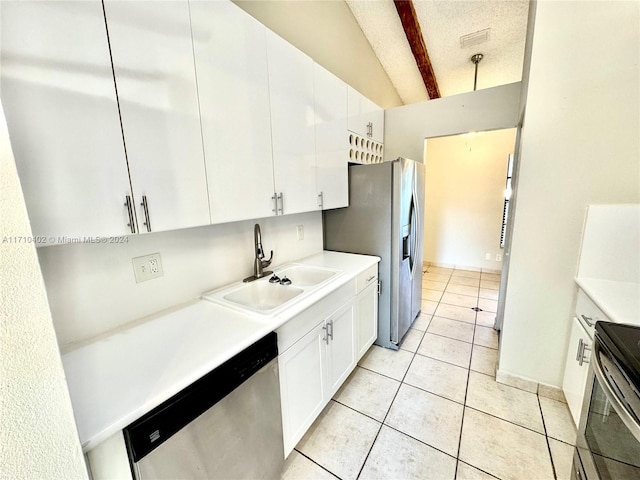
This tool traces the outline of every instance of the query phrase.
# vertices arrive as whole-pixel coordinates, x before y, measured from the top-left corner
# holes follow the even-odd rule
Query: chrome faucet
[[[265,258],[261,240],[261,232],[259,223],[254,225],[254,246],[255,250],[254,269],[254,275],[243,280],[243,282],[250,282],[260,278],[262,278],[273,273],[272,271],[264,271],[263,269],[267,267],[271,264],[273,256],[273,250],[271,251],[269,259],[265,260]]]

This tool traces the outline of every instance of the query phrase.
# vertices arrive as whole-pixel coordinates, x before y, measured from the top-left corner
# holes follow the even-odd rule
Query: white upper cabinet
[[[125,201],[131,194],[123,145],[101,1],[77,2],[0,2],[2,100],[12,145],[34,235],[52,237],[119,235],[131,233]]]
[[[348,88],[348,130],[376,142],[382,143],[384,140],[384,110],[359,92],[350,86]]]
[[[348,89],[348,129],[351,133],[348,136],[349,149],[348,158],[350,162],[366,164],[367,163],[379,163],[383,161],[384,121],[384,110],[356,90],[349,86]]]
[[[194,2],[190,3],[204,143],[212,223],[216,223],[266,217],[275,214],[274,188],[266,43],[266,28],[234,4],[226,1]]]
[[[168,230],[210,224],[209,208],[190,23],[189,5],[186,0],[158,2],[109,0],[104,3],[122,121],[122,125],[140,232]]]
[[[348,152],[347,129],[347,84],[319,65],[314,63],[314,97],[315,119],[315,136],[317,175],[317,188],[322,209],[330,209],[348,206]]]
[[[275,191],[283,197],[278,200],[278,213],[289,214],[320,209],[316,188],[315,131],[314,99],[313,90],[313,60],[280,37],[271,31],[267,31],[267,44],[272,131]]]
[[[361,116],[361,124],[364,124],[366,134],[368,128],[369,138],[376,142],[380,143],[384,143],[384,110],[372,101],[367,98],[368,97],[361,96],[360,108]]]

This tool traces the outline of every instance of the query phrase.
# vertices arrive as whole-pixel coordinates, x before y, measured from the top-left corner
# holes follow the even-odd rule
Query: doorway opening
[[[468,268],[472,270],[501,271],[503,252],[501,244],[504,218],[505,193],[510,194],[506,186],[510,156],[514,154],[517,128],[498,130],[427,139],[425,153],[425,177],[424,262],[443,267]]]

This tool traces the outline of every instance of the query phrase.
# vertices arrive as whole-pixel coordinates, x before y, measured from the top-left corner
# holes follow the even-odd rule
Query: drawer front
[[[378,263],[370,267],[366,270],[357,276],[356,282],[357,293],[359,293],[365,289],[369,285],[377,281],[378,277]]]
[[[582,289],[578,289],[578,293],[576,305],[576,316],[579,320],[591,339],[593,339],[595,322],[600,320],[605,321],[610,321],[608,318],[596,305]]]
[[[310,331],[319,323],[323,321],[337,309],[351,299],[354,296],[356,279],[350,281],[287,322],[276,330],[278,338],[278,348],[279,354],[283,353],[297,341]]]

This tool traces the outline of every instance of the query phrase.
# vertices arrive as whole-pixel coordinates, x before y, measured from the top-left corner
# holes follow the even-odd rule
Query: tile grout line
[[[465,405],[465,408],[467,408],[491,417],[502,421],[510,424],[514,426],[522,428],[530,432],[546,437],[547,435],[528,427],[513,422],[513,421],[503,418],[491,413],[486,412],[477,408],[471,406]]]
[[[477,311],[474,317],[474,325],[473,332],[471,353],[469,357],[469,364],[467,370],[467,376],[463,406],[461,422],[460,427],[460,431],[456,456],[456,464],[455,468],[454,477],[455,479],[457,477],[458,469],[458,464],[460,461],[460,450],[461,446],[462,436],[464,425],[464,420],[466,409],[466,405],[468,393],[470,377],[471,369],[471,364],[473,356],[473,349],[475,338],[477,315]],[[478,303],[478,299],[476,299],[476,307]]]
[[[544,414],[542,409],[540,400],[540,396],[536,393],[536,397],[542,421],[543,427],[545,434],[545,439],[547,446],[548,451],[553,474],[554,476],[554,480],[558,478],[553,459],[550,446],[549,437],[546,427],[546,423],[544,418]]]
[[[375,418],[368,414],[356,409],[356,408],[346,404],[338,400],[332,398],[331,401],[335,401],[334,402],[351,410],[366,417],[375,421],[380,424],[382,424],[382,422],[376,418]]]
[[[404,380],[414,360],[417,353],[415,352],[410,352],[406,350],[402,350],[413,354],[410,362],[401,380],[397,390],[387,410],[374,439],[360,468],[356,480],[360,477],[373,448],[380,434],[383,425],[385,425],[385,422],[401,388],[404,383]],[[424,338],[424,332],[423,335]]]
[[[436,308],[432,314],[426,329],[423,331],[418,329],[422,334],[415,351],[399,349],[412,354],[411,360],[401,379],[400,379],[398,388],[393,398],[388,407],[374,439],[360,468],[356,478],[360,477],[374,446],[380,434],[383,425],[394,430],[427,446],[443,453],[451,457],[451,455],[436,448],[399,430],[385,423],[401,388],[405,385],[421,390],[425,392],[453,402],[458,403],[448,398],[438,395],[405,382],[406,377],[417,355],[423,357],[432,358],[418,353],[418,349],[422,343],[435,314],[435,312],[442,302],[442,298],[447,288],[450,283],[453,271],[449,274],[449,278],[445,285],[445,291],[441,292],[440,299],[437,303]],[[456,463],[455,462],[454,479],[457,474],[459,455],[464,417],[464,413],[466,406],[466,401],[468,390],[471,368],[471,363],[477,323],[477,310],[474,315],[473,330],[471,353],[469,357],[469,364],[467,368],[467,375],[465,391],[465,397],[462,405],[463,411],[457,453],[455,457]],[[343,404],[336,400],[332,400],[337,403],[346,407],[377,422],[379,421],[362,412]],[[358,365],[361,368],[394,380],[398,380],[362,366]],[[478,288],[478,296],[476,296],[476,307],[479,302],[479,286]],[[462,323],[470,323],[454,319],[448,319]],[[443,360],[443,362],[461,368],[460,365],[451,364]],[[428,266],[427,270],[423,271],[423,275],[428,272]],[[473,308],[469,307],[460,306],[463,308]],[[438,361],[442,361],[438,359],[432,359]],[[470,342],[463,342],[468,344]]]
[[[384,424],[382,423],[381,422],[375,437],[364,459],[356,477],[356,480],[360,477],[369,457],[378,438],[380,434],[382,427]]]
[[[479,346],[493,350],[500,350],[497,348],[489,347],[485,345],[479,344],[474,344],[471,342],[464,341],[457,338],[449,337],[448,336],[432,332],[429,332],[428,330],[424,332],[429,334],[438,336],[440,337],[465,343],[466,344],[475,345]],[[460,323],[471,325],[473,324],[469,324],[471,323],[458,321]],[[481,325],[480,324],[481,327],[486,328],[492,328],[490,327],[485,327]],[[452,319],[448,319],[446,320],[450,320]],[[475,329],[474,327],[474,331],[475,333]],[[438,317],[441,318],[443,317]]]
[[[340,480],[344,480],[339,476],[335,474],[323,466],[301,451],[294,447],[294,451],[298,452],[302,456],[321,468],[322,469],[327,472],[334,477],[339,479]]]
[[[463,409],[461,422],[460,433],[457,452],[455,457],[412,436],[385,423],[402,386],[406,385],[455,403],[460,404],[460,403],[429,391],[405,382],[407,375],[415,360],[417,355],[428,358],[461,368],[466,368],[449,362],[418,353],[418,350],[423,342],[429,327],[435,315],[434,311],[425,330],[416,330],[422,333],[417,344],[415,351],[400,349],[412,354],[411,359],[399,382],[398,387],[386,411],[382,422],[373,417],[339,401],[334,398],[330,399],[337,404],[345,407],[352,411],[372,420],[379,424],[377,432],[358,472],[356,479],[360,478],[363,470],[379,437],[383,426],[385,426],[414,440],[426,446],[444,454],[456,460],[454,474],[454,479],[457,474],[459,461],[459,457],[462,433],[462,429],[464,424],[464,411],[465,413],[470,378],[471,366],[473,355],[473,348],[475,345],[475,341],[477,322],[477,310],[475,313],[473,325],[473,332],[468,367],[466,367],[467,375],[464,399],[462,405]],[[341,480],[343,479],[296,448],[293,448],[296,452],[337,479]],[[474,308],[464,306],[454,305],[442,302],[442,298],[446,292],[446,289],[451,282],[455,269],[453,269],[445,285],[445,291],[441,292],[440,299],[437,303],[436,309],[442,304],[447,305],[458,306],[462,308]],[[398,382],[398,380],[365,367],[357,363],[356,366],[393,380]],[[450,320],[468,324],[470,323],[455,319],[450,319],[446,317],[441,317]],[[476,307],[479,303],[479,286],[478,288],[478,295],[476,298]],[[445,338],[450,338],[443,335],[428,333]],[[550,455],[550,449],[547,436],[547,443]],[[478,468],[464,462],[462,462],[475,468]],[[428,267],[426,271],[423,271],[423,274],[428,272]],[[538,397],[539,408],[541,409],[540,403]],[[457,339],[450,339],[456,341],[462,341]],[[487,375],[481,372],[476,372],[485,375]],[[493,347],[484,347],[491,349]],[[469,342],[462,342],[468,344]]]
[[[432,445],[401,430],[393,426],[388,424],[384,424],[384,426],[399,433],[412,439],[428,447],[456,460],[457,461],[458,459],[450,454]]]
[[[407,353],[412,353],[412,357],[407,368],[399,382],[400,382],[398,388],[395,393],[393,398],[388,407],[379,428],[366,456],[358,472],[356,479],[360,477],[373,448],[380,434],[383,425],[385,425],[385,422],[401,388],[404,383],[405,378],[417,353],[403,350],[409,352]],[[421,344],[423,338],[426,331],[424,331],[420,342]],[[397,381],[399,380],[393,379]],[[401,348],[398,349],[401,350]]]

